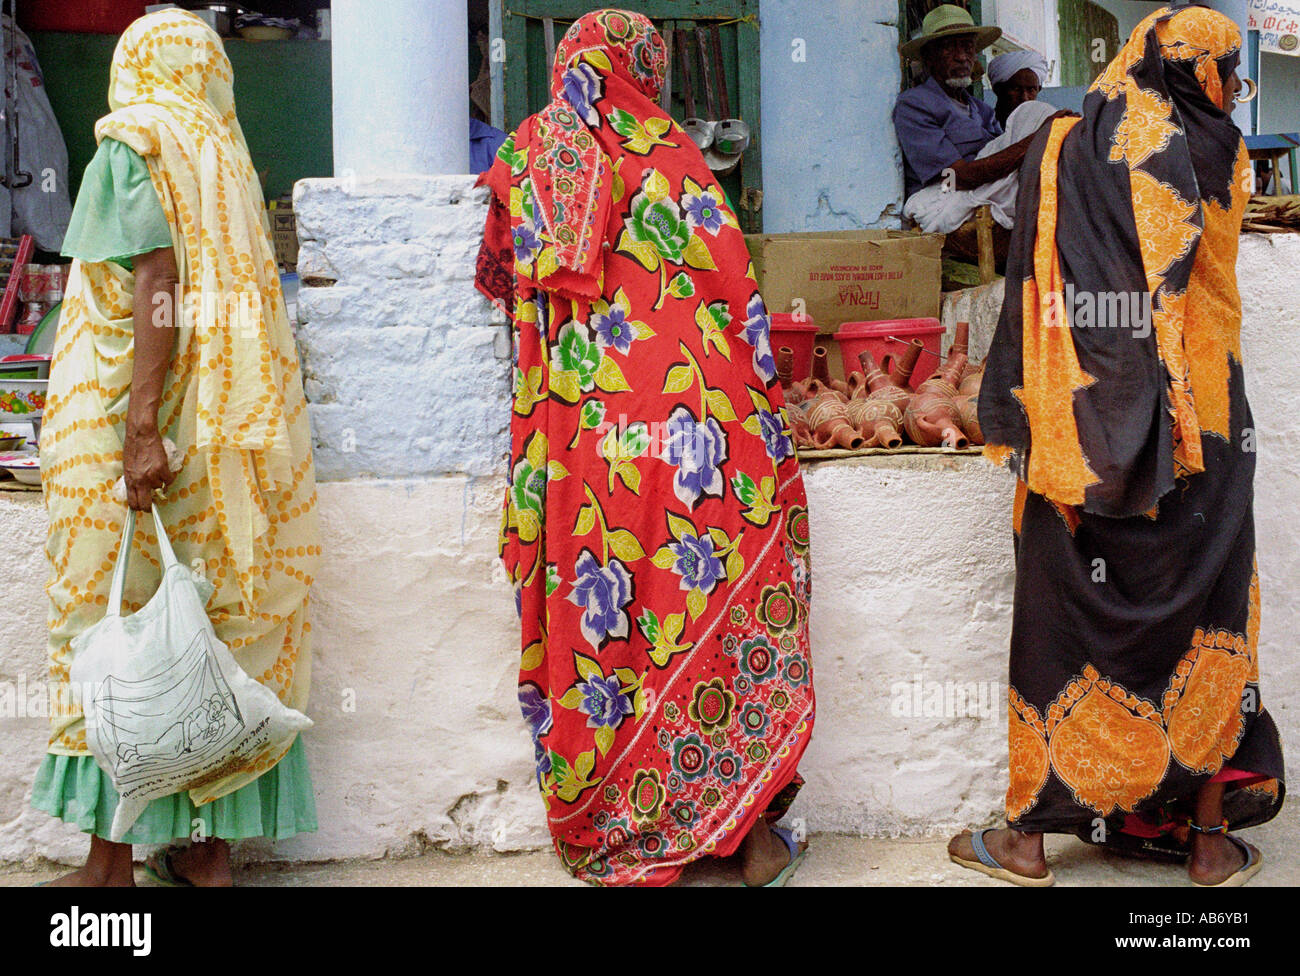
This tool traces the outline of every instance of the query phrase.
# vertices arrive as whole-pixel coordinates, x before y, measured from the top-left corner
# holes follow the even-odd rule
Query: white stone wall
[[[473,176],[399,178],[379,181],[305,180],[295,186],[295,203],[300,241],[299,344],[314,430],[318,476],[322,481],[366,477],[421,477],[454,472],[482,475],[498,471],[508,450],[510,340],[502,317],[491,310],[472,284],[486,208],[486,189],[473,189]]]
[[[542,806],[531,779],[531,747],[516,706],[517,626],[511,595],[495,557],[508,413],[502,334],[470,284],[482,204],[462,177],[353,187],[313,180],[300,189],[306,274],[337,283],[303,289],[300,338],[316,424],[327,559],[313,593],[313,729],[306,735],[321,821],[321,831],[252,852],[299,860],[415,852],[426,847],[518,849],[546,844]],[[795,809],[813,829],[884,835],[929,833],[998,816],[1004,785],[1003,693],[1012,590],[1009,477],[976,459],[913,456],[816,465],[807,469],[814,574],[813,641],[820,717],[802,771],[808,783]],[[1239,271],[1245,307],[1244,350],[1261,449],[1255,499],[1264,608],[1261,642],[1265,699],[1293,756],[1300,747],[1300,660],[1291,652],[1300,624],[1300,526],[1293,516],[1300,499],[1300,398],[1293,324],[1300,236],[1244,237]],[[37,684],[44,675],[44,512],[37,495],[0,492],[0,682]],[[45,723],[8,714],[0,740],[0,863],[43,854],[71,859],[84,852],[84,837],[26,806],[45,740]],[[955,714],[932,715],[937,695],[970,685],[975,694]]]

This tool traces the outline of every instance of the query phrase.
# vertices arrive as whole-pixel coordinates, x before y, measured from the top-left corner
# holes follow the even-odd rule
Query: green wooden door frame
[[[1116,55],[1123,40],[1119,35],[1118,21],[1114,14],[1090,0],[1059,0],[1057,29],[1059,37],[1061,67],[1059,84],[1063,87],[1088,87],[1102,72],[1110,60]],[[1095,37],[1105,40],[1105,59],[1100,62],[1092,62],[1092,41]]]
[[[735,25],[734,50],[724,31],[724,70],[735,82],[728,87],[733,94],[731,110],[751,125],[752,142],[735,174],[718,181],[731,193],[733,204],[755,203],[754,211],[746,230],[761,231],[762,156],[759,27],[758,16],[759,0],[622,0],[620,7],[648,16],[662,30],[697,23]],[[528,115],[541,109],[536,92],[549,88],[550,65],[529,48],[530,20],[535,36],[543,17],[556,21],[556,40],[569,23],[593,9],[589,0],[504,0],[502,31],[506,52],[503,74],[505,128],[513,129]],[[697,84],[697,101],[700,112],[704,112],[702,91]],[[676,103],[682,88],[674,80],[673,93]],[[673,112],[680,122],[681,112]]]

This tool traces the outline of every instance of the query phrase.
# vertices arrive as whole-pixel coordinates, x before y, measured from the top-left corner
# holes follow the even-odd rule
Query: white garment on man
[[[978,207],[989,204],[994,220],[1009,230],[1014,222],[1019,175],[1018,170],[998,179],[969,190],[946,189],[945,178],[919,190],[906,201],[904,215],[915,220],[926,233],[951,233],[972,217]],[[1059,109],[1047,103],[1035,100],[1022,103],[1008,117],[1005,133],[991,140],[977,155],[977,159],[988,157],[1035,133]]]

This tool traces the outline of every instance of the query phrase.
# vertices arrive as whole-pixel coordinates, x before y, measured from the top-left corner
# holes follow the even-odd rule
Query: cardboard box
[[[298,240],[296,232],[296,216],[292,208],[291,202],[277,200],[271,202],[269,212],[272,241],[278,264],[285,269],[291,271],[296,269],[298,253]]]
[[[769,313],[799,311],[798,301],[803,301],[803,311],[815,320],[820,334],[833,333],[844,322],[940,316],[943,235],[891,230],[863,230],[777,234],[754,234],[745,238]]]

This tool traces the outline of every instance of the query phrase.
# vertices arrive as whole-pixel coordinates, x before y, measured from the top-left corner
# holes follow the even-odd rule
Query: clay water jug
[[[926,380],[917,390],[904,412],[905,426],[910,437],[919,445],[932,447],[941,445],[956,448],[965,448],[970,443],[963,432],[956,401],[957,393],[956,385],[967,363],[965,354],[958,353],[951,357],[939,375]]]
[[[828,391],[820,394],[807,405],[807,421],[819,444],[824,444],[851,449],[857,449],[863,446],[864,438],[849,421],[846,410],[847,401],[834,391]]]
[[[969,322],[958,322],[955,327],[954,340],[949,352],[949,359],[957,352],[967,356],[967,362],[958,381],[959,391],[965,393],[961,388],[970,377],[981,374],[983,369],[983,363],[970,360],[969,355]],[[978,392],[978,380],[974,390]]]
[[[843,399],[848,400],[850,393],[850,389],[847,383],[843,380],[832,379],[829,370],[829,351],[826,346],[819,345],[814,348],[812,370],[813,380],[821,384],[818,388],[819,393],[826,389],[831,389],[842,395]],[[808,392],[811,397],[815,395],[810,386]]]
[[[959,322],[955,324],[954,337],[946,356],[927,377],[927,379],[937,378],[943,375],[957,355],[968,356],[969,344],[969,322]],[[962,378],[965,374],[964,369],[962,375],[958,376],[954,386],[959,385]],[[969,358],[967,362],[969,367]]]
[[[981,428],[978,419],[978,404],[977,397],[966,395],[959,395],[956,399],[958,413],[962,428],[971,444],[979,446],[985,443]]]
[[[893,421],[896,433],[903,430],[903,413],[912,398],[912,391],[896,382],[896,377],[887,376],[879,367],[869,351],[864,351],[859,356],[859,362],[862,367],[868,392],[867,401],[891,404],[895,412],[887,412],[886,417],[893,418],[896,411],[897,418]],[[894,446],[891,437],[888,445],[878,436],[876,446]],[[910,351],[905,356],[914,364],[916,355]]]
[[[818,447],[815,436],[808,423],[806,403],[794,403],[787,400],[787,417],[797,448],[809,449]]]
[[[889,377],[895,386],[910,390],[910,383],[912,375],[916,368],[921,353],[926,351],[922,343],[918,340],[912,340],[903,354],[894,361]]]
[[[898,405],[885,398],[870,396],[865,398],[854,398],[847,403],[846,411],[849,421],[865,439],[864,446],[896,449],[902,446],[903,440],[900,432],[903,428],[903,415]]]
[[[973,371],[968,367],[958,387],[959,394],[974,398],[978,396],[981,386],[984,373],[984,364],[980,363]]]
[[[776,353],[776,363],[777,375],[786,396],[787,403],[796,403],[804,400],[804,392],[801,385],[794,382],[793,374],[794,352],[790,347],[781,347]]]

